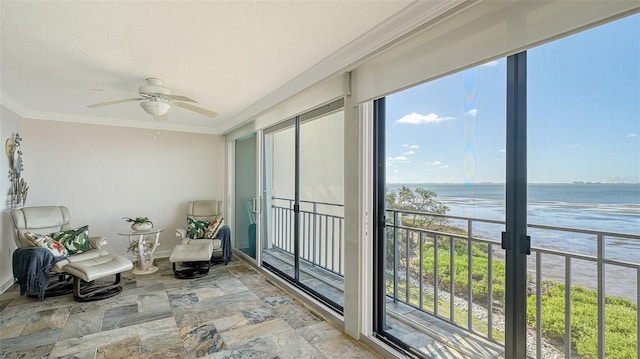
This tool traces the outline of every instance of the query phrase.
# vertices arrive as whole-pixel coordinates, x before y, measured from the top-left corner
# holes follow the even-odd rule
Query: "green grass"
[[[629,358],[637,358],[637,305],[628,300],[614,297],[605,297],[605,349],[607,357],[624,359]],[[598,333],[597,320],[597,292],[592,290],[579,287],[571,287],[571,340],[577,353],[584,358],[597,358],[597,337]],[[556,283],[547,283],[547,288],[542,297],[542,331],[551,338],[563,342],[565,327],[564,309],[565,305],[565,285]],[[527,318],[530,325],[535,325],[536,307],[536,296],[530,296],[528,300]]]
[[[488,275],[488,245],[476,243],[472,245],[472,294],[474,302],[487,305],[488,299],[488,291],[490,279]],[[468,289],[468,249],[467,244],[457,240],[454,246],[454,290],[457,296],[466,298]],[[448,239],[441,239],[438,246],[438,280],[441,288],[448,291],[451,287],[450,256],[450,247]],[[504,303],[505,264],[501,261],[493,259],[493,278],[492,283],[493,301]],[[423,249],[424,278],[433,284],[435,275],[434,269],[435,247],[432,243],[425,243]]]
[[[637,358],[637,305],[626,299],[607,296],[605,300],[605,350],[608,358]],[[572,287],[571,291],[572,345],[581,358],[597,358],[597,292],[579,287]],[[488,299],[488,283],[492,279],[493,301],[499,305],[504,305],[505,264],[500,260],[493,259],[493,279],[488,278],[488,248],[486,244],[475,243],[472,247],[472,285],[473,301],[486,307]],[[542,294],[542,329],[545,336],[561,343],[564,338],[564,300],[565,290],[564,285],[553,282],[545,283],[545,289]],[[466,241],[454,241],[454,286],[456,296],[467,298],[468,278],[468,250]],[[450,291],[450,243],[448,237],[443,236],[438,243],[438,264],[437,273],[440,290]],[[423,246],[423,277],[427,283],[434,283],[435,274],[434,267],[435,250],[433,241],[427,241]],[[536,298],[534,294],[528,298],[527,317],[530,326],[535,326]],[[419,288],[410,285],[409,302],[419,307]],[[427,311],[433,312],[433,294],[423,293],[423,308]],[[466,327],[467,312],[455,309],[455,322]],[[438,303],[440,316],[449,317],[449,302],[439,299]],[[399,278],[399,298],[404,300],[406,295],[404,280]],[[486,324],[474,320],[474,329],[486,335]],[[416,272],[419,267],[418,259],[414,257],[409,265]],[[504,340],[501,333],[493,332],[497,340]],[[387,288],[391,294],[394,288]],[[399,267],[404,268],[404,263]]]

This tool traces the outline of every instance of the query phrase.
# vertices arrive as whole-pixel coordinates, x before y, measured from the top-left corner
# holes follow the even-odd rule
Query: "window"
[[[388,96],[376,101],[376,185],[377,235],[375,332],[383,339],[419,356],[442,355],[460,350],[466,355],[484,357],[503,352],[508,357],[580,354],[585,357],[635,357],[639,356],[639,293],[640,207],[640,29],[640,14],[623,19]]]
[[[505,220],[506,59],[500,59],[388,96],[385,100],[385,120],[377,133],[383,134],[385,174],[383,181],[386,219],[382,251],[385,295],[380,301],[383,307],[381,325],[386,336],[414,353],[425,356],[456,353],[455,348],[444,345],[424,345],[434,341],[430,338],[435,318],[446,331],[455,333],[463,328],[491,339],[497,343],[493,347],[496,356],[502,349],[498,344],[504,341],[503,317],[500,313],[504,308],[505,274],[504,255],[499,246]]]

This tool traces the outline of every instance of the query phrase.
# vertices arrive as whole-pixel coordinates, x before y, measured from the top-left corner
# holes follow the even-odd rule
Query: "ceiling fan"
[[[139,87],[138,92],[138,97],[111,101],[88,105],[89,108],[93,108],[135,101],[142,101],[140,104],[144,111],[151,115],[157,120],[164,120],[168,119],[167,111],[174,105],[212,118],[218,115],[215,112],[190,104],[198,102],[186,96],[178,95],[172,95],[170,90],[162,86],[165,81],[155,78],[146,78],[147,84]],[[93,89],[96,91],[105,91],[107,90]]]

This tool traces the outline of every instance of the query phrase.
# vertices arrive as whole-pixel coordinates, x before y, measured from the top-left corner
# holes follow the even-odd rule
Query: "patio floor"
[[[504,348],[497,344],[452,324],[400,302],[395,302],[388,296],[386,305],[387,313],[387,332],[411,346],[420,352],[434,358],[504,358]],[[343,279],[335,274],[304,261],[300,261],[301,269],[300,281],[340,304],[344,304],[343,289]],[[293,277],[293,257],[287,253],[276,249],[274,250],[263,251],[263,260]]]
[[[72,295],[47,298],[43,301],[19,296],[18,288],[12,287],[0,296],[0,358],[131,358],[379,358],[380,356],[346,335],[338,328],[310,310],[243,262],[235,259],[226,266],[221,264],[215,265],[206,277],[193,280],[178,280],[173,277],[170,262],[165,258],[155,261],[160,271],[146,275],[134,275],[127,271],[123,276],[123,292],[114,297],[96,302],[80,303],[73,301]]]

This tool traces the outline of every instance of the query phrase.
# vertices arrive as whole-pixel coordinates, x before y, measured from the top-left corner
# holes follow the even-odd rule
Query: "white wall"
[[[88,224],[91,235],[103,235],[107,237],[106,250],[114,254],[126,255],[127,239],[117,233],[129,229],[129,225],[120,218],[127,217],[148,216],[154,223],[156,228],[165,228],[160,238],[161,244],[156,253],[160,256],[167,256],[176,243],[174,229],[186,226],[186,203],[191,199],[223,199],[223,138],[217,135],[162,131],[158,133],[154,130],[24,119],[10,121],[18,115],[5,116],[5,112],[11,112],[3,108],[2,129],[3,138],[10,136],[12,128],[4,125],[6,120],[14,128],[19,128],[22,142],[24,169],[22,174],[30,187],[26,205],[66,205],[71,212],[72,226],[76,227]],[[13,244],[13,239],[8,235],[11,223],[4,218],[2,225],[3,236],[0,240],[3,272],[0,283],[4,283],[12,274],[4,272],[7,242]],[[2,173],[6,173],[8,164],[5,159],[2,163]],[[8,189],[8,185],[3,177],[2,187]]]
[[[13,281],[12,268],[12,259],[11,261],[12,250],[16,248],[13,239],[11,231],[11,221],[8,211],[7,194],[10,186],[10,182],[8,178],[9,166],[9,161],[3,150],[1,155],[0,166],[0,193],[2,214],[0,217],[0,292],[6,290]],[[3,106],[0,106],[0,137],[3,148],[7,139],[12,137],[15,132],[22,134],[22,122],[19,116]]]

